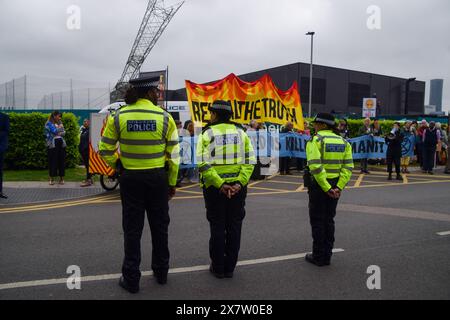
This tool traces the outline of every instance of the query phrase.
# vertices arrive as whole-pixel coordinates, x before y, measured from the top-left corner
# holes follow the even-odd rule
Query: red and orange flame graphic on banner
[[[253,82],[246,82],[240,79],[235,74],[231,74],[223,79],[209,84],[197,84],[190,81],[186,80],[186,90],[192,118],[196,126],[203,126],[209,119],[209,114],[208,107],[216,100],[225,100],[231,103],[233,110],[233,121],[243,124],[247,124],[252,120],[256,120],[259,122],[268,122],[281,125],[285,125],[288,121],[292,122],[295,129],[304,130],[303,116],[297,82],[294,82],[290,89],[285,91],[278,89],[273,82],[270,76],[266,74],[261,78]]]

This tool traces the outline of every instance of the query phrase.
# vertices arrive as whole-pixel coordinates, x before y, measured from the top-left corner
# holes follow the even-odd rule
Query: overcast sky
[[[444,108],[450,110],[450,0],[368,0],[187,0],[170,24],[148,57],[141,71],[164,69],[168,65],[170,69],[170,89],[183,88],[185,78],[199,83],[221,78],[232,72],[240,74],[296,62],[310,62],[310,38],[304,35],[309,30],[316,31],[314,61],[319,64],[408,78],[413,77],[426,82],[428,93],[429,79],[444,78]],[[0,83],[25,75],[23,74],[89,80],[114,85],[121,75],[147,5],[148,0],[0,0]],[[65,10],[73,4],[81,8],[81,30],[68,30],[66,23],[69,16]],[[369,15],[366,11],[371,4],[380,7],[381,29],[370,30],[367,26]],[[429,104],[427,92],[424,104]],[[177,1],[165,1],[171,5]]]

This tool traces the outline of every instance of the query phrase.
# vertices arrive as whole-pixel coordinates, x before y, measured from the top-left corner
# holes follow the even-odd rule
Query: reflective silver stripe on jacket
[[[162,131],[162,139],[164,142],[164,144],[166,140],[167,142],[166,135],[167,137],[168,128],[169,116],[167,112],[164,112],[163,128]]]
[[[108,144],[112,145],[116,145],[117,141],[118,140],[113,139],[103,136],[101,139],[102,142]]]
[[[321,173],[323,171],[323,167],[319,167],[318,169],[312,170],[309,172],[314,175]]]
[[[152,110],[140,109],[132,109],[130,110],[126,110],[122,111],[122,114],[129,113],[148,113],[162,115],[165,113],[162,110],[161,112]]]
[[[208,170],[212,167],[212,166],[208,164],[200,167],[199,166],[199,171],[200,173]]]
[[[120,143],[128,145],[143,146],[152,146],[165,144],[165,142],[163,140],[159,139],[147,139],[143,140],[135,139],[127,139],[121,138],[119,141]]]
[[[144,154],[133,153],[125,152],[122,151],[121,154],[122,157],[125,157],[131,159],[156,159],[160,158],[165,157],[165,152],[154,153]]]
[[[220,174],[218,175],[222,178],[231,178],[238,177],[239,175],[239,173],[226,173],[222,174]]]
[[[110,156],[114,155],[116,151],[114,150],[100,150],[99,153],[101,156]]]
[[[322,161],[319,159],[315,159],[313,160],[309,160],[307,163],[308,166],[314,164],[322,164]]]
[[[116,131],[118,139],[119,141],[120,139],[120,122],[119,118],[120,110],[119,108],[116,112],[115,116],[114,117],[114,124]]]

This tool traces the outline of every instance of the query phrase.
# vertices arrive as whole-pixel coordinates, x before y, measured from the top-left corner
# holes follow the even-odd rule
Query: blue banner
[[[272,133],[268,131],[249,131],[247,133],[252,143],[255,153],[259,157],[284,157],[301,158],[306,159],[306,143],[310,140],[310,136],[296,133]],[[353,160],[366,159],[381,159],[386,158],[387,146],[385,138],[366,135],[346,140],[352,145]],[[181,169],[196,167],[196,161],[195,152],[197,141],[197,136],[193,137],[180,137],[180,147]],[[404,137],[402,144],[402,156],[414,156],[414,151],[415,139],[414,134]]]
[[[385,138],[366,135],[346,140],[352,145],[353,160],[366,159],[373,159],[386,158],[387,146]],[[279,135],[280,147],[279,156],[282,157],[306,158],[306,144],[310,137],[310,136],[293,133],[281,133]],[[402,143],[402,156],[414,156],[414,147],[415,139],[413,135],[405,136]]]

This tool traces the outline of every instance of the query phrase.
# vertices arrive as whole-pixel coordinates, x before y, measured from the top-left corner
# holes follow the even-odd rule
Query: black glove
[[[116,167],[115,172],[116,170],[116,175],[121,175],[123,173],[124,169],[123,165],[122,164],[120,159],[119,158],[116,162]]]

